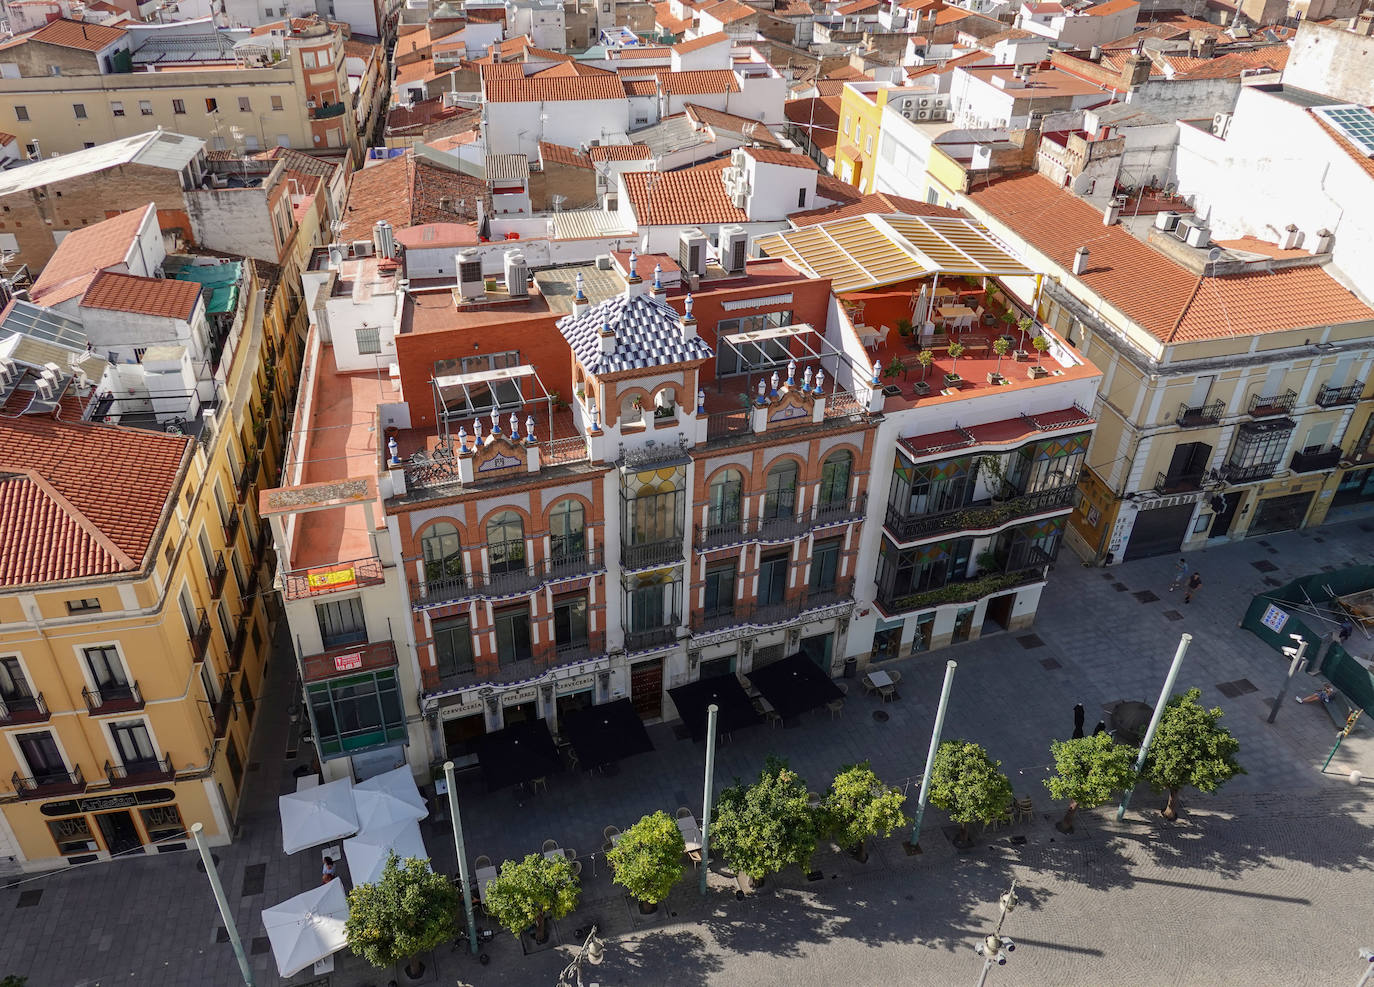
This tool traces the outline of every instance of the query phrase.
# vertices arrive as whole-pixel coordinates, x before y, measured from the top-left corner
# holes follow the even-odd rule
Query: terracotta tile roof
[[[849,64],[844,64],[827,73],[825,78],[830,80],[851,81],[872,81],[870,76],[861,70]]]
[[[818,93],[821,97],[837,97],[841,94],[844,84],[844,80],[836,80],[822,79],[816,81],[815,86]]]
[[[1107,0],[1107,2],[1101,3],[1087,9],[1083,13],[1089,16],[1109,16],[1133,8],[1140,7],[1136,0]]]
[[[536,47],[527,36],[523,35],[497,43],[493,48],[502,57],[513,55],[523,55],[525,61],[536,60],[561,61],[574,61],[572,56],[562,53]]]
[[[1101,212],[1036,173],[999,180],[971,194],[970,199],[1065,270],[1071,270],[1076,249],[1085,245],[1090,251],[1087,270],[1077,278],[1163,342],[1182,342],[1254,334],[1374,319],[1374,312],[1316,265],[1202,278],[1138,240],[1120,225],[1103,226]]]
[[[838,219],[868,214],[890,215],[897,213],[909,215],[961,218],[963,214],[956,210],[926,203],[886,193],[872,193],[847,204],[814,209],[789,215],[788,219],[797,228]]]
[[[0,584],[9,585],[88,577],[138,569],[143,563],[170,498],[175,495],[193,444],[189,438],[157,432],[57,420],[42,415],[0,419],[0,545]]]
[[[597,67],[573,62],[562,62],[558,64],[531,74],[528,78],[563,78],[579,76],[606,76],[617,77],[615,72]]]
[[[408,154],[353,173],[344,219],[359,237],[369,235],[377,221],[385,219],[397,230],[427,223],[449,223],[475,220],[477,201],[490,202],[485,180],[450,171],[417,159]],[[449,199],[448,209],[442,208],[441,199]]]
[[[673,16],[667,3],[654,4],[655,14],[655,24],[664,31],[673,35],[681,35],[693,26],[693,18],[680,18]],[[659,7],[664,8],[660,13]]]
[[[854,187],[832,176],[822,172],[817,175],[816,184],[816,195],[831,200],[841,205],[850,204],[858,201],[863,197]]]
[[[128,33],[122,29],[61,19],[51,22],[30,36],[31,40],[48,44],[93,52],[98,51],[125,37]]]
[[[1312,256],[1308,251],[1300,249],[1284,249],[1275,244],[1250,235],[1246,235],[1233,240],[1217,240],[1213,242],[1218,246],[1228,249],[1259,254],[1279,259],[1303,258]]]
[[[701,14],[710,16],[724,24],[730,24],[757,15],[758,11],[738,0],[720,0],[720,2],[699,8]]]
[[[638,224],[643,225],[711,225],[749,222],[745,211],[731,204],[721,175],[722,167],[708,167],[669,172],[627,172],[622,175]]]
[[[625,89],[618,76],[602,75],[559,78],[491,79],[483,80],[487,102],[545,102],[570,101],[624,100]]]
[[[688,41],[684,41],[672,46],[672,51],[682,55],[723,43],[728,43],[730,39],[724,32],[717,32],[712,34],[704,35]]]
[[[977,46],[985,49],[990,48],[1003,41],[1019,40],[1040,37],[1031,32],[1015,27],[975,39]]]
[[[784,103],[784,113],[788,121],[799,127],[806,136],[829,157],[833,159],[838,138],[841,98],[837,96],[823,96],[793,100]]]
[[[155,214],[155,205],[150,203],[146,207],[129,211],[101,222],[69,233],[59,245],[31,289],[31,301],[50,307],[83,294],[98,272],[124,262],[141,226],[151,211]]]
[[[691,103],[684,103],[684,111],[689,119],[709,127],[716,133],[724,132],[748,137],[751,142],[767,147],[782,147],[782,141],[762,123],[753,119]]]
[[[588,148],[588,156],[592,162],[609,161],[627,161],[652,160],[653,156],[652,148],[642,144],[618,145],[603,145]]]
[[[673,47],[664,45],[656,46],[641,46],[622,48],[608,54],[613,60],[622,61],[646,59],[666,59],[670,58]]]
[[[0,133],[0,146],[7,146],[12,143],[13,143],[18,139],[15,135],[7,133]]]
[[[475,130],[470,130],[425,141],[426,146],[442,151],[451,151],[459,147],[476,142],[480,136],[479,132]]]
[[[1174,71],[1172,78],[1179,80],[1231,79],[1241,77],[1244,73],[1260,69],[1267,69],[1278,72],[1284,70],[1291,49],[1285,44],[1232,50],[1211,58],[1165,57]]]
[[[720,93],[735,93],[740,91],[740,86],[733,70],[721,69],[719,70],[701,70],[665,73],[659,77],[660,87],[665,94],[678,95],[696,95]]]
[[[460,110],[456,107],[445,107],[441,96],[416,102],[409,107],[402,105],[391,107],[386,116],[386,129],[389,134],[412,129],[427,127],[437,122],[457,116]]]
[[[554,163],[566,166],[591,170],[595,169],[588,155],[575,148],[548,142],[540,142],[539,147],[541,163]]]
[[[819,166],[807,156],[778,149],[755,147],[746,147],[744,153],[760,163],[785,167],[800,168],[805,170],[820,171]]]
[[[346,57],[358,58],[367,61],[377,56],[381,49],[379,44],[365,42],[351,38],[344,41],[343,50]]]
[[[658,86],[657,79],[636,79],[623,81],[623,85],[627,96],[656,96],[658,92]]]
[[[519,62],[485,62],[479,64],[479,74],[484,81],[490,79],[521,79],[525,78],[523,63]]]
[[[180,319],[189,321],[194,312],[201,290],[200,285],[189,281],[141,277],[108,271],[104,271],[94,277],[82,298],[81,307],[125,312]]]
[[[505,8],[469,8],[465,10],[465,15],[468,21],[473,22],[495,23],[497,22],[504,23],[506,15]]]
[[[1102,93],[1101,87],[1062,70],[1052,68],[1038,70],[1032,74],[1029,84],[1014,90],[1017,101],[1069,96],[1098,95]],[[964,66],[963,71],[985,83],[994,84],[993,80],[1000,78],[1008,82],[1012,81],[1013,66]]]
[[[836,14],[843,16],[863,13],[869,11],[876,11],[880,6],[879,0],[851,0],[851,2],[842,5],[835,10]]]

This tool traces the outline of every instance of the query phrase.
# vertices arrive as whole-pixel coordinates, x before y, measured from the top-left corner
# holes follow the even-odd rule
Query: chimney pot
[[[1089,249],[1081,246],[1077,250],[1074,257],[1072,269],[1072,273],[1076,276],[1082,275],[1086,269],[1089,255]]]

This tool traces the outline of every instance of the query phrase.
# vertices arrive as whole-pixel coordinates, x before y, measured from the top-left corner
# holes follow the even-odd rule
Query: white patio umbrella
[[[353,788],[353,796],[360,832],[366,832],[405,820],[420,820],[428,817],[428,808],[415,783],[408,767],[403,766],[366,780]]]
[[[344,842],[344,852],[349,865],[349,870],[354,886],[373,883],[381,879],[389,853],[395,852],[402,861],[412,856],[428,863],[428,855],[417,822],[413,820],[405,820],[362,833]]]
[[[342,881],[336,879],[262,911],[262,918],[281,977],[288,978],[344,947],[347,943],[345,925],[349,912]]]
[[[289,854],[354,834],[359,828],[356,809],[353,802],[351,778],[344,778],[323,785],[279,797],[284,852]]]

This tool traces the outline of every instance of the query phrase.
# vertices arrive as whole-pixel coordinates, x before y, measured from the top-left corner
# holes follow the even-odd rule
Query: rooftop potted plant
[[[945,386],[952,389],[960,387],[962,383],[962,377],[956,372],[957,360],[965,351],[965,347],[962,343],[952,342],[948,345],[948,354],[951,359],[951,371],[945,375]]]
[[[908,337],[912,335],[913,331],[913,324],[910,319],[904,318],[897,319],[897,329],[901,337]]]
[[[999,337],[993,341],[992,347],[998,358],[995,371],[988,373],[987,378],[989,384],[996,385],[1002,384],[1005,380],[1000,373],[1000,366],[1001,360],[1006,354],[1010,348],[1010,344],[1007,338]]]
[[[904,375],[908,369],[902,359],[894,356],[883,372],[884,377],[891,380]],[[883,387],[883,393],[893,397],[901,391],[895,383]]]
[[[1035,336],[1030,343],[1037,352],[1036,364],[1028,368],[1028,375],[1032,380],[1047,376],[1050,372],[1041,365],[1043,354],[1051,345],[1050,340],[1044,334]]]
[[[1033,325],[1033,320],[1028,317],[1024,317],[1015,323],[1020,333],[1020,343],[1017,349],[1014,353],[1014,360],[1017,362],[1024,362],[1030,357],[1026,349],[1026,338]]]
[[[926,379],[930,368],[934,361],[934,352],[928,348],[917,353],[916,359],[922,369],[922,379],[915,384],[916,393],[920,395],[928,394],[930,389]]]

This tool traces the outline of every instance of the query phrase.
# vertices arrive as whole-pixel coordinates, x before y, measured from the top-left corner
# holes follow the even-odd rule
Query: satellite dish
[[[1221,248],[1214,246],[1208,251],[1208,263],[1216,263],[1221,258],[1222,252]]]

